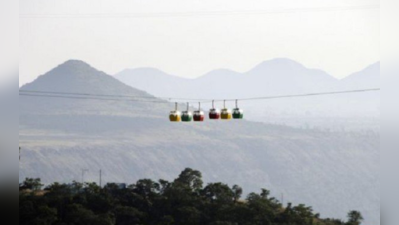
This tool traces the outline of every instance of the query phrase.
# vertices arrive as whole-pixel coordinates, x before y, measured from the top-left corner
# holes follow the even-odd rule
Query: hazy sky
[[[241,72],[247,71],[260,62],[278,57],[290,58],[310,67],[324,70],[336,77],[341,78],[380,60],[379,45],[380,14],[378,8],[349,10],[348,7],[359,6],[379,5],[379,1],[371,0],[282,0],[278,1],[260,0],[114,0],[20,0],[20,50],[19,81],[20,85],[29,82],[59,64],[69,59],[81,59],[95,67],[110,74],[114,74],[126,68],[147,67],[155,67],[168,73],[190,78],[197,77],[213,69],[228,68]],[[307,10],[311,8],[326,8],[346,10]],[[228,12],[211,15],[200,12]],[[242,11],[252,11],[256,13],[242,13]]]

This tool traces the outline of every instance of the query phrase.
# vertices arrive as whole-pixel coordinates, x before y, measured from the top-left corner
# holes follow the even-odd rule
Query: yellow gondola
[[[221,112],[221,119],[226,120],[228,120],[232,119],[232,114],[231,110],[230,110],[225,107],[225,102],[226,102],[224,99],[224,107]]]
[[[170,121],[173,122],[180,122],[181,120],[181,113],[182,112],[178,111],[178,103],[175,103],[175,110],[170,112],[169,117]]]

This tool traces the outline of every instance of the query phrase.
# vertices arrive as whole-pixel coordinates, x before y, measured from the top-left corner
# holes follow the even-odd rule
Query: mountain
[[[348,88],[365,88],[376,87],[380,87],[380,62],[371,65],[361,71],[355,73],[350,75],[340,81]]]
[[[49,113],[68,115],[72,112],[75,114],[81,114],[90,115],[94,112],[98,112],[101,115],[122,115],[127,112],[131,116],[138,116],[139,114],[132,115],[129,111],[140,111],[140,113],[145,114],[144,108],[154,108],[154,112],[161,112],[161,110],[166,110],[166,106],[138,101],[143,99],[148,100],[160,101],[148,93],[130,87],[111,77],[103,72],[99,71],[82,61],[76,60],[70,60],[53,69],[44,75],[40,76],[32,83],[27,84],[21,87],[19,91],[25,91],[23,94],[30,95],[46,94],[47,93],[27,92],[26,91],[37,91],[48,92],[54,96],[37,98],[36,97],[24,96],[20,98],[20,107],[21,113],[26,112],[38,114]],[[89,94],[82,97],[87,98],[99,98],[95,96],[90,96],[91,93],[98,95],[104,100],[97,100],[87,101],[74,99],[82,96],[70,95],[67,96],[73,99],[61,99],[53,95],[66,95],[62,93],[68,93]],[[107,97],[110,95],[115,96],[139,96],[141,99],[127,98],[117,98],[117,101],[112,101],[113,97]],[[161,116],[161,113],[156,113],[152,116]],[[48,105],[55,105],[49,109]],[[105,100],[109,104],[103,104]]]
[[[21,90],[30,89],[45,89],[45,91],[56,91],[63,92],[72,90],[79,92],[89,93],[93,92],[103,94],[115,94],[124,93],[142,95],[145,93],[143,92],[129,87],[117,81],[103,72],[96,70],[86,63],[79,60],[70,60],[53,69],[44,75],[38,77],[35,82],[26,85],[20,88]]]
[[[263,62],[251,70],[245,73],[245,76],[243,82],[248,81],[245,83],[247,89],[256,89],[256,94],[260,95],[265,94],[296,93],[302,93],[308,91],[319,91],[334,85],[337,81],[336,79],[321,70],[309,69],[298,63],[292,60],[286,59],[275,59],[273,60]]]
[[[358,73],[354,74],[343,80],[339,80],[320,70],[307,68],[301,64],[289,59],[279,58],[263,62],[246,72],[240,73],[226,69],[215,70],[195,79],[187,79],[165,74],[156,69],[142,71],[143,69],[129,70],[116,74],[116,78],[132,87],[139,88],[159,97],[179,97],[199,99],[224,99],[247,98],[265,96],[274,96],[348,90],[379,87],[379,62]],[[369,93],[351,94],[305,98],[288,98],[284,99],[250,102],[240,102],[240,106],[247,110],[250,120],[301,127],[312,127],[340,129],[378,129],[379,105],[379,93]],[[357,121],[360,116],[364,122]],[[346,107],[349,105],[355,105],[358,107]],[[204,107],[210,107],[209,103]]]
[[[245,73],[240,73],[226,69],[220,69],[212,71],[196,79],[186,79],[164,73],[156,69],[144,68],[125,70],[115,75],[115,78],[133,87],[142,89],[157,96],[186,96],[192,98],[233,98],[243,96],[254,96],[265,94],[279,94],[284,92],[295,93],[312,90],[321,90],[324,88],[328,88],[339,81],[324,72],[319,70],[308,69],[298,63],[288,59],[275,59],[263,62],[251,70]]]
[[[135,88],[141,89],[146,91],[155,95],[166,96],[171,96],[168,94],[175,94],[174,91],[178,88],[185,87],[189,80],[168,74],[154,68],[139,68],[135,69],[127,69],[120,72],[118,76],[123,77],[126,82],[130,84],[134,84]],[[159,92],[160,89],[163,92]]]
[[[161,179],[171,180],[178,173],[187,167],[202,171],[206,182],[220,181],[232,185],[237,182],[248,192],[268,187],[278,199],[283,193],[286,201],[311,205],[325,217],[345,218],[347,212],[354,209],[362,211],[366,219],[366,224],[380,224],[379,179],[378,181],[379,134],[374,132],[345,132],[304,129],[247,121],[206,121],[202,123],[170,123],[167,117],[174,104],[156,98],[144,92],[128,86],[81,61],[68,61],[21,88],[20,94],[30,91],[44,91],[129,96],[141,97],[153,102],[109,100],[89,99],[63,98],[19,95],[19,144],[22,149],[19,167],[19,181],[23,180],[27,177],[40,177],[45,183],[81,181],[82,177],[82,169],[89,169],[83,176],[86,181],[98,181],[98,171],[102,168],[104,182],[133,182],[141,178]]]

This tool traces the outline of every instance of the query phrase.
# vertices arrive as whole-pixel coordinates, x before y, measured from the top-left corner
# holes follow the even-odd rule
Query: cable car
[[[178,104],[176,101],[175,106],[175,110],[170,112],[169,118],[171,122],[180,122],[181,120],[181,113],[182,112],[178,111]]]
[[[201,111],[201,104],[199,101],[199,107],[197,111],[194,111],[194,115],[193,117],[194,121],[199,122],[203,122],[204,120],[204,113],[205,112]]]
[[[230,110],[225,107],[225,102],[227,101],[224,101],[224,107],[221,112],[221,119],[225,120],[229,120],[232,119],[232,115],[231,110]]]
[[[218,108],[217,110],[214,106],[214,99],[212,102],[212,109],[209,110],[209,119],[213,120],[217,120],[220,119],[220,112]]]
[[[244,113],[243,115],[243,110],[239,108],[238,107],[238,100],[236,100],[236,107],[237,108],[233,109],[233,118],[236,119],[243,119]]]
[[[191,122],[193,118],[193,116],[191,112],[189,110],[189,103],[187,103],[187,110],[182,112],[181,120],[184,122]]]

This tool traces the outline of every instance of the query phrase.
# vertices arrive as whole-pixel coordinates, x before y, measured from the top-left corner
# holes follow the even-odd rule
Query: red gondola
[[[199,122],[205,121],[204,120],[204,113],[205,112],[201,111],[201,104],[199,101],[199,107],[197,111],[194,111],[194,115],[193,117],[194,121]]]
[[[210,109],[209,114],[209,118],[213,120],[217,120],[220,119],[220,110],[215,108],[214,105],[214,99],[212,102],[212,109]]]

